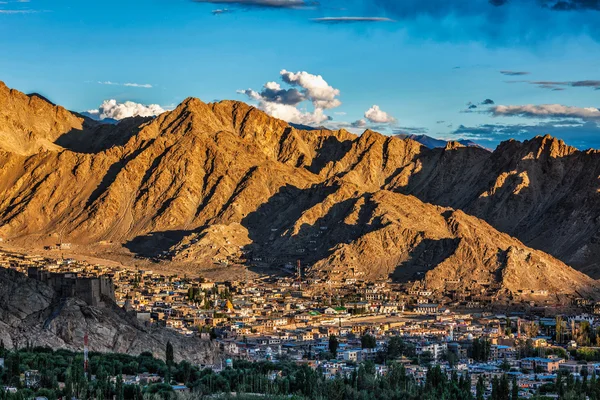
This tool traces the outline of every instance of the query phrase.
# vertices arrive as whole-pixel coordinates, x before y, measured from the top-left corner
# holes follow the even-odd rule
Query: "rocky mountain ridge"
[[[445,148],[449,141],[439,139],[423,134],[396,134],[395,136],[401,139],[410,139],[418,142],[426,147],[431,149],[436,148]],[[465,139],[456,139],[458,140],[453,140],[464,146],[469,147],[479,147],[484,148],[484,147],[471,140]]]
[[[508,141],[493,152],[452,142],[443,148],[429,149],[414,140],[385,136],[369,130],[358,136],[343,130],[299,130],[244,103],[229,101],[207,104],[190,97],[175,109],[150,120],[126,120],[114,126],[91,121],[48,104],[43,106],[54,129],[49,133],[46,125],[28,123],[26,115],[36,112],[28,97],[0,85],[0,110],[5,110],[0,129],[6,135],[22,124],[30,130],[29,136],[53,143],[36,152],[7,148],[0,150],[0,236],[16,242],[40,245],[60,239],[84,246],[102,242],[120,243],[133,252],[148,257],[164,256],[197,270],[233,262],[284,264],[300,259],[317,275],[410,279],[423,273],[429,286],[440,288],[451,276],[467,280],[472,287],[492,280],[511,292],[546,287],[559,292],[594,294],[596,282],[528,244],[561,257],[593,275],[600,210],[596,192],[589,192],[600,156],[593,152],[579,152],[554,139],[542,136],[523,143]],[[20,138],[24,130],[17,130],[13,136]],[[495,230],[518,236],[521,241]]]

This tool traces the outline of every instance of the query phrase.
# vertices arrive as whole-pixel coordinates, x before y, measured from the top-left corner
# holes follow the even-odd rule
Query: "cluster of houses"
[[[0,265],[17,270],[63,288],[74,279],[99,283],[98,296],[108,298],[136,316],[140,324],[160,325],[184,335],[214,340],[227,358],[260,361],[290,360],[317,368],[328,378],[351,373],[363,362],[374,362],[378,374],[387,374],[386,358],[391,338],[400,338],[409,350],[394,356],[416,380],[424,379],[428,365],[439,364],[447,371],[469,372],[475,383],[479,375],[488,378],[508,373],[516,379],[525,396],[534,393],[539,386],[555,378],[560,370],[578,375],[600,372],[600,364],[575,362],[565,349],[573,349],[580,345],[595,345],[596,338],[583,338],[584,327],[595,328],[600,322],[597,316],[600,306],[583,299],[575,299],[567,305],[549,304],[546,293],[520,293],[511,298],[498,298],[492,286],[476,294],[462,291],[458,288],[442,293],[430,291],[420,283],[399,284],[389,281],[369,282],[353,279],[342,280],[271,277],[242,282],[212,282],[204,279],[162,275],[146,270],[98,266],[72,260],[54,260],[11,253],[0,253]],[[494,312],[494,301],[500,302],[503,310],[513,310],[509,313]],[[483,353],[473,354],[480,341],[485,343]],[[333,336],[337,344],[335,349],[329,348]],[[519,303],[506,308],[506,301]],[[364,336],[373,338],[366,346]],[[79,290],[75,284],[72,289],[76,295]],[[518,302],[525,295],[529,300]]]

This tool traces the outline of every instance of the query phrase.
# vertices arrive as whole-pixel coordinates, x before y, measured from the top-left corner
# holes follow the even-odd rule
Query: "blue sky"
[[[441,138],[471,138],[490,148],[511,137],[521,140],[547,132],[581,148],[600,148],[600,0],[489,0],[423,1],[361,0],[306,2],[302,0],[225,0],[203,1],[181,0],[106,0],[101,3],[58,0],[0,0],[0,78],[9,86],[25,92],[38,92],[74,111],[97,110],[96,116],[118,117],[172,108],[190,95],[208,102],[221,99],[245,100],[278,117],[301,123],[348,129],[359,132],[368,127],[387,133],[422,133]],[[158,104],[150,110],[141,105]]]

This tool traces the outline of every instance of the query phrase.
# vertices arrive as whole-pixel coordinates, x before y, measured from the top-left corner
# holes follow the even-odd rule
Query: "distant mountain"
[[[445,148],[449,141],[434,138],[423,134],[422,135],[408,134],[397,134],[395,136],[401,139],[410,139],[420,143],[425,146],[431,149],[438,148]],[[484,148],[484,147],[470,140],[460,139],[455,141],[464,146],[469,147],[477,147]]]
[[[493,152],[451,141],[442,148],[430,149],[411,139],[385,136],[369,130],[358,136],[343,130],[301,130],[241,102],[225,101],[209,104],[190,97],[176,108],[153,119],[131,119],[115,125],[98,124],[61,109],[38,105],[0,84],[0,132],[4,137],[43,140],[49,145],[38,150],[27,140],[14,140],[0,154],[0,237],[30,247],[56,243],[56,234],[83,251],[103,252],[98,243],[116,243],[139,256],[164,259],[185,269],[200,272],[242,262],[262,266],[295,263],[299,258],[314,276],[409,279],[423,278],[430,287],[441,288],[450,277],[471,288],[492,284],[509,293],[546,288],[556,293],[595,295],[596,283],[549,255],[545,251],[595,276],[598,272],[600,211],[596,177],[600,176],[600,155],[594,152],[581,153],[550,137],[539,137],[524,143],[508,141]]]
[[[80,115],[86,118],[88,118],[94,120],[100,121],[97,114],[92,113],[85,111],[87,112],[83,112],[77,113]],[[101,120],[101,123],[106,124],[110,124],[115,125],[119,123],[121,121],[114,119],[110,118],[106,118]]]

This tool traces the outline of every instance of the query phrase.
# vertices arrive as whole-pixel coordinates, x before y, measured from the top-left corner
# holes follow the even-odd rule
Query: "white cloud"
[[[298,86],[302,88],[307,98],[312,101],[315,108],[330,109],[338,107],[342,104],[336,97],[340,95],[339,89],[335,89],[326,82],[321,75],[314,75],[304,71],[293,73],[283,69],[280,73],[283,81],[293,86]]]
[[[361,119],[352,123],[351,126],[357,128],[364,128],[367,126],[367,122],[365,119]]]
[[[367,119],[371,122],[376,123],[394,123],[396,120],[392,116],[380,109],[379,105],[373,105],[370,109],[366,111],[364,115],[366,119]]]
[[[116,100],[112,99],[103,102],[98,109],[88,111],[89,114],[100,120],[109,119],[120,120],[131,117],[138,116],[147,117],[156,116],[166,111],[162,107],[156,104],[145,105],[129,101],[122,103],[118,103]]]
[[[328,116],[324,114],[323,110],[318,108],[311,112],[304,112],[298,109],[297,107],[290,105],[271,102],[260,102],[260,108],[268,114],[272,116],[286,121],[292,123],[313,126],[322,124],[324,122],[329,120]]]
[[[579,118],[583,120],[600,120],[600,109],[593,107],[589,107],[583,108],[556,104],[534,105],[531,104],[527,105],[500,105],[490,108],[490,112],[495,116],[515,116],[531,118]]]
[[[331,119],[324,112],[324,110],[339,107],[342,103],[337,97],[341,92],[331,86],[319,75],[314,75],[304,71],[293,73],[283,69],[280,74],[283,81],[293,87],[286,89],[281,87],[281,84],[272,81],[265,84],[261,92],[250,89],[237,91],[237,93],[244,94],[250,99],[258,102],[258,107],[270,115],[288,122],[306,125],[319,125]],[[311,101],[314,111],[310,112],[301,110],[297,107],[304,101]]]
[[[116,82],[108,81],[98,81],[98,84],[104,85],[117,86],[133,87],[138,88],[152,88],[154,87],[150,84],[129,83],[127,83],[122,84]]]
[[[152,88],[153,86],[149,84],[145,84],[131,83],[126,83],[122,86],[130,87],[145,88]]]
[[[388,22],[396,22],[390,18],[380,17],[361,17],[343,16],[341,17],[328,17],[316,18],[311,21],[326,24],[331,24],[354,23],[365,23]]]
[[[12,10],[0,9],[0,14],[31,14],[39,12],[40,11],[34,10]]]
[[[219,15],[229,13],[234,11],[226,8],[222,8],[224,9],[214,9],[212,12],[213,15]]]

